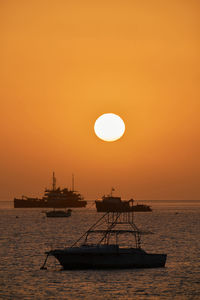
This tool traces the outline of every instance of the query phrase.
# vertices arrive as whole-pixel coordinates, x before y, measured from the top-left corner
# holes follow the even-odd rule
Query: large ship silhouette
[[[71,207],[69,208],[80,207],[84,207],[87,205],[87,201],[85,201],[81,194],[74,190],[74,176],[72,176],[72,190],[71,190],[67,188],[61,189],[60,187],[56,187],[56,181],[55,174],[53,171],[52,185],[52,189],[45,189],[44,197],[40,198],[32,198],[24,196],[23,195],[21,199],[14,198],[14,208],[66,208]]]

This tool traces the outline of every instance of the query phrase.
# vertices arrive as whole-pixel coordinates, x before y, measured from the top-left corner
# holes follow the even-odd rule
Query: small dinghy
[[[70,209],[69,209],[65,211],[63,210],[57,210],[47,211],[45,212],[47,217],[57,218],[58,217],[70,217],[71,215],[72,210]]]

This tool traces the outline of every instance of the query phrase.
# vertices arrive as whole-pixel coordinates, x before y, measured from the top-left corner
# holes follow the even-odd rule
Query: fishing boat
[[[72,210],[71,209],[65,210],[67,211],[63,210],[54,210],[56,209],[49,211],[44,212],[46,213],[46,217],[56,218],[60,217],[64,218],[62,217],[70,217],[71,215]]]
[[[56,187],[56,180],[54,172],[53,173],[52,184],[52,188],[50,189],[45,189],[44,197],[40,198],[32,198],[24,196],[23,195],[21,199],[14,198],[14,208],[65,208],[84,207],[87,205],[87,201],[85,201],[81,194],[74,190],[74,176],[72,176],[72,190],[71,190],[67,188],[61,189],[60,187]]]
[[[121,197],[119,197],[113,196],[112,192],[114,191],[113,187],[111,190],[111,194],[107,196],[104,195],[100,200],[97,200],[95,201],[97,212],[126,212],[130,211],[139,212],[150,212],[153,210],[152,209],[149,205],[139,204],[133,205],[134,201],[133,199],[127,200],[122,200]]]
[[[143,249],[141,247],[141,235],[145,234],[149,234],[152,232],[139,230],[139,228],[135,225],[134,220],[133,212],[107,212],[80,237],[72,246],[61,249],[56,249],[46,252],[46,258],[41,269],[46,269],[45,266],[49,256],[54,256],[59,262],[64,269],[96,269],[121,268],[119,269],[128,268],[149,268],[164,267],[166,262],[167,254],[162,254],[148,253]],[[125,235],[125,240],[130,241],[130,235],[132,238],[133,245],[124,245],[124,241],[120,245],[120,237]]]

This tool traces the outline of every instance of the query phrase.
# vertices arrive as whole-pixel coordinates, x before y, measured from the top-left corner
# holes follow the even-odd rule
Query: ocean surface
[[[188,202],[152,203],[153,212],[135,214],[135,222],[138,227],[155,233],[151,235],[147,235],[142,238],[142,246],[147,252],[164,253],[168,255],[165,268],[150,269],[104,270],[63,271],[59,263],[51,256],[47,262],[47,270],[40,270],[45,258],[45,251],[55,248],[69,246],[97,220],[102,214],[96,212],[95,208],[73,209],[71,218],[46,218],[42,209],[14,209],[12,203],[6,202],[0,202],[0,299],[130,299],[200,299],[200,201],[195,202]],[[124,243],[129,242],[124,239]]]

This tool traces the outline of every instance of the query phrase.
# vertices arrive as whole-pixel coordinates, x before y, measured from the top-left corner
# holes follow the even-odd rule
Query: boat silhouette
[[[56,218],[60,217],[61,218],[66,217],[70,217],[71,215],[72,210],[71,209],[65,210],[58,210],[54,209],[54,210],[44,212],[46,213],[46,217]]]
[[[146,234],[151,234],[151,232],[139,230],[139,229],[136,225],[135,226],[133,212],[107,212],[80,237],[71,247],[67,247],[63,249],[56,249],[46,252],[47,255],[44,263],[41,269],[45,269],[46,262],[49,256],[54,256],[59,262],[64,269],[96,269],[119,268],[149,268],[164,267],[166,262],[167,254],[154,254],[148,253],[141,248],[141,235]],[[124,235],[127,241],[128,235],[132,236],[134,245],[130,246],[120,246],[119,237]],[[98,236],[98,240],[94,242],[91,236],[96,237]],[[107,228],[101,228],[104,224]]]
[[[121,197],[119,197],[113,196],[112,192],[114,191],[113,187],[111,190],[111,194],[107,196],[104,195],[100,200],[97,200],[95,201],[97,212],[126,212],[130,211],[139,212],[150,212],[153,210],[152,209],[149,205],[139,204],[133,205],[134,201],[133,199],[127,200],[121,200]]]
[[[56,187],[56,180],[54,172],[53,173],[52,184],[52,188],[50,189],[45,189],[45,191],[44,195],[41,199],[37,198],[33,198],[22,196],[22,198],[20,199],[14,198],[14,208],[39,208],[37,207],[44,208],[65,208],[84,207],[87,205],[87,201],[85,201],[81,194],[74,190],[74,175],[72,178],[72,191],[67,188],[61,189],[60,187]]]

